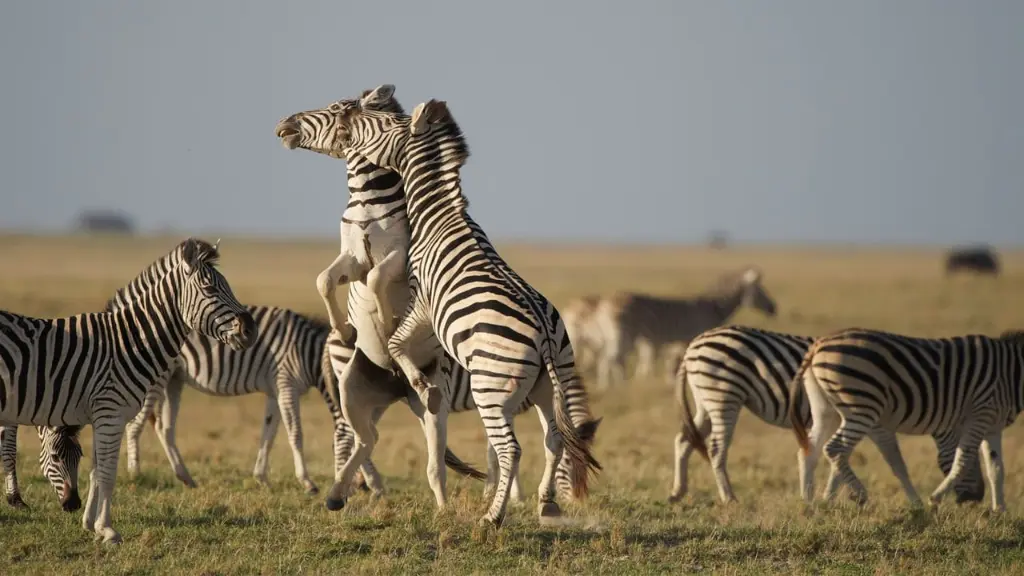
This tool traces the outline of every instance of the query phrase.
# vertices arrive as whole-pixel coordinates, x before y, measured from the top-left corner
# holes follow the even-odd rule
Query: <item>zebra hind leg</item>
[[[972,419],[964,425],[959,436],[951,470],[940,484],[932,493],[929,499],[932,505],[937,505],[944,495],[954,487],[957,482],[961,481],[967,470],[977,465],[978,453],[978,448],[983,438],[984,430],[991,427],[990,423],[994,418],[993,410],[983,410],[974,414]]]
[[[688,461],[694,449],[693,445],[688,441],[685,433],[681,431],[675,436],[674,451],[675,471],[673,485],[669,498],[669,502],[674,503],[680,501],[688,491]],[[711,433],[711,422],[702,406],[698,401],[694,421],[697,433],[706,438]]]
[[[148,391],[144,399],[142,407],[139,413],[127,423],[125,437],[127,457],[126,466],[129,478],[136,478],[140,469],[140,454],[139,443],[147,421],[152,422],[155,430],[159,430],[163,425],[158,419],[157,414],[162,414],[162,406],[165,401],[165,396],[163,386],[155,386]]]
[[[276,436],[281,418],[277,397],[268,395],[265,402],[265,413],[261,435],[260,445],[253,471],[253,476],[257,483],[265,487],[269,487],[268,471],[269,467],[269,454]]]
[[[552,386],[559,384],[552,384],[549,378],[545,376],[538,381],[530,392],[529,397],[533,402],[539,418],[544,437],[545,453],[545,466],[538,490],[538,514],[541,519],[561,516],[561,510],[556,501],[555,478],[556,468],[562,458],[563,450],[563,439],[556,426]],[[518,482],[518,470],[513,478]]]
[[[955,485],[956,503],[975,502],[980,502],[984,500],[985,492],[985,479],[981,472],[980,461],[973,466],[969,467],[963,477]],[[938,466],[944,477],[950,473],[955,455],[958,436],[957,431],[948,431],[932,435],[936,445]]]
[[[17,426],[5,426],[0,428],[0,456],[5,478],[5,491],[7,503],[12,507],[27,509],[27,504],[23,501],[18,484],[16,472],[17,440]]]
[[[512,478],[518,474],[521,449],[514,432],[513,409],[521,404],[521,399],[495,386],[489,381],[478,382],[478,376],[473,376],[471,386],[474,400],[484,424],[490,446],[495,451],[500,472],[493,499],[488,511],[480,520],[481,525],[501,526],[506,513]],[[503,398],[495,398],[499,394]]]
[[[178,369],[165,385],[164,390],[165,397],[161,411],[161,416],[156,423],[155,429],[170,464],[176,476],[182,483],[191,488],[195,488],[196,484],[186,466],[176,443],[176,423],[180,407],[182,390],[184,386],[184,373]]]

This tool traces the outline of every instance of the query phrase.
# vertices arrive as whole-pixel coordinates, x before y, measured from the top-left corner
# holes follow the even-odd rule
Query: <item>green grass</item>
[[[538,421],[532,413],[517,418],[526,504],[512,508],[502,529],[481,529],[476,522],[486,509],[481,484],[449,476],[450,509],[437,514],[425,477],[424,443],[418,424],[403,405],[394,406],[381,422],[381,440],[373,457],[390,491],[379,501],[357,494],[343,512],[327,512],[320,496],[306,497],[294,477],[290,453],[282,430],[271,454],[271,488],[260,487],[251,477],[263,413],[263,398],[223,399],[185,391],[177,441],[199,488],[187,489],[174,478],[151,429],[142,438],[142,475],[133,481],[124,473],[123,454],[114,500],[114,524],[126,540],[119,548],[99,545],[81,527],[81,513],[64,513],[36,467],[38,442],[30,428],[21,428],[19,471],[29,511],[0,507],[0,574],[130,573],[135,574],[511,573],[596,574],[671,573],[980,574],[1019,573],[1023,565],[1024,428],[1016,424],[1005,432],[1007,514],[990,516],[983,505],[958,506],[948,499],[935,511],[912,512],[896,480],[870,442],[859,445],[852,464],[869,490],[870,503],[862,510],[845,501],[807,507],[798,498],[793,434],[743,415],[730,455],[729,467],[739,503],[720,505],[708,464],[695,455],[690,464],[690,495],[677,506],[665,503],[672,479],[672,439],[679,426],[679,412],[667,383],[655,379],[594,396],[594,412],[603,418],[594,451],[605,468],[586,503],[567,506],[560,526],[541,526],[536,517],[536,488],[543,460]],[[735,321],[786,331],[814,334],[855,324],[929,336],[1024,327],[1024,254],[1005,254],[1006,274],[999,278],[943,278],[939,251],[746,249],[712,252],[694,248],[618,249],[510,246],[500,248],[515,268],[559,305],[583,293],[630,289],[661,294],[690,294],[712,281],[717,273],[757,262],[781,312],[772,320],[744,310]],[[99,308],[111,292],[178,239],[58,238],[0,237],[0,307],[32,315],[60,315]],[[333,257],[334,243],[276,243],[225,239],[223,269],[242,301],[288,306],[307,313],[322,314],[312,279]],[[308,394],[302,404],[307,463],[322,492],[329,487],[332,474],[329,416],[320,399]],[[900,437],[914,485],[924,494],[941,480],[930,438]],[[451,416],[449,444],[462,458],[484,466],[483,428],[474,413]],[[84,497],[91,460],[85,458],[81,482]],[[819,491],[827,468],[821,464],[817,476]],[[88,455],[91,439],[87,430],[82,439]]]

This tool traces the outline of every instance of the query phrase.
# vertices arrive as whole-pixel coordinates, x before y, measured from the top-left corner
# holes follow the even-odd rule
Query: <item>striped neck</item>
[[[169,369],[173,361],[178,355],[190,331],[181,313],[181,300],[180,285],[182,281],[180,268],[174,268],[148,289],[138,294],[136,298],[111,313],[117,338],[122,344],[118,349],[118,363],[123,373],[129,376],[139,376],[148,383]],[[139,359],[146,359],[145,366],[140,365]]]

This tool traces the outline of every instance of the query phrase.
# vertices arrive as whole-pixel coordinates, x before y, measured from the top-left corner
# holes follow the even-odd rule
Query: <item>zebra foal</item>
[[[675,472],[670,501],[675,503],[687,493],[688,461],[694,449],[712,463],[721,502],[735,501],[726,467],[727,455],[741,410],[745,407],[765,423],[782,428],[791,428],[789,387],[805,354],[813,341],[810,337],[733,325],[712,329],[692,339],[675,371],[676,394],[683,411],[682,427],[675,439]],[[958,502],[981,500],[985,494],[979,466],[974,465],[956,488]],[[899,448],[895,434],[877,427],[868,435],[885,457]],[[797,404],[797,413],[806,427],[811,421],[811,411],[806,401]],[[692,395],[696,413],[690,409],[686,398],[688,389]],[[944,460],[940,452],[940,469],[947,473],[949,463]]]
[[[151,290],[139,294],[136,300],[117,312],[91,313],[56,319],[38,319],[0,311],[0,425],[73,426],[92,424],[94,465],[82,525],[106,542],[117,543],[122,539],[112,526],[110,509],[121,439],[126,421],[137,414],[145,395],[154,380],[170,369],[188,332],[195,329],[241,349],[249,346],[256,334],[252,317],[235,298],[226,280],[214,266],[219,255],[215,247],[191,238],[179,246],[182,263],[157,281]]]
[[[814,467],[822,445],[832,467],[823,497],[832,500],[842,483],[850,486],[854,499],[863,504],[868,495],[849,464],[849,456],[858,442],[875,427],[898,433],[935,435],[939,448],[939,458],[946,476],[929,498],[934,505],[977,464],[980,443],[994,511],[1004,511],[1001,433],[1024,408],[1024,332],[1008,332],[997,338],[975,335],[935,339],[915,338],[887,332],[854,328],[816,339],[806,353],[791,384],[791,422],[801,449],[802,491],[806,500],[812,497]],[[910,480],[901,455],[897,451],[887,460],[914,506],[922,503]],[[793,408],[807,396],[814,423],[808,435],[804,420]]]
[[[572,422],[566,403],[566,384],[576,377],[571,345],[556,309],[521,278],[499,256],[482,230],[468,215],[458,173],[470,153],[461,132],[443,102],[432,101],[417,106],[412,117],[351,107],[339,114],[335,136],[349,151],[358,153],[374,164],[398,172],[405,180],[407,211],[411,232],[409,262],[411,301],[387,348],[410,382],[426,382],[426,377],[409,354],[410,345],[433,329],[448,355],[442,357],[442,373],[446,362],[456,362],[469,372],[473,395],[501,469],[493,503],[481,521],[500,524],[505,514],[511,479],[517,471],[521,450],[513,432],[512,415],[527,397],[535,404],[544,429],[547,461],[539,492],[538,513],[544,517],[561,513],[554,499],[555,470],[564,448],[569,458],[575,496],[586,494],[589,469],[599,467]],[[292,128],[279,126],[278,137],[287,138],[295,134]]]
[[[598,388],[605,389],[625,379],[625,354],[635,345],[638,358],[636,375],[642,377],[652,374],[657,350],[664,345],[676,342],[687,342],[702,332],[723,324],[745,303],[773,318],[776,313],[776,304],[762,284],[762,275],[759,269],[750,267],[742,271],[725,275],[714,286],[697,297],[680,299],[664,298],[632,293],[622,293],[602,299],[593,315],[600,329],[603,348],[599,363]]]

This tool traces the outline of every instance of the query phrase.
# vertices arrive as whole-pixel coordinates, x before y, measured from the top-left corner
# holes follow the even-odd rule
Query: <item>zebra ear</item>
[[[361,106],[382,106],[387,103],[394,97],[395,86],[390,84],[382,84],[374,89],[365,91],[360,99]]]
[[[418,104],[413,111],[411,119],[410,131],[413,136],[422,135],[430,131],[429,125],[447,122],[451,120],[451,115],[447,107],[446,101],[440,101],[433,99],[426,102]]]
[[[182,250],[182,265],[187,275],[193,274],[196,268],[200,263],[200,250],[194,238],[189,238],[185,243]]]
[[[743,275],[743,282],[749,285],[757,283],[761,279],[761,274],[759,270],[755,268],[749,268]]]

